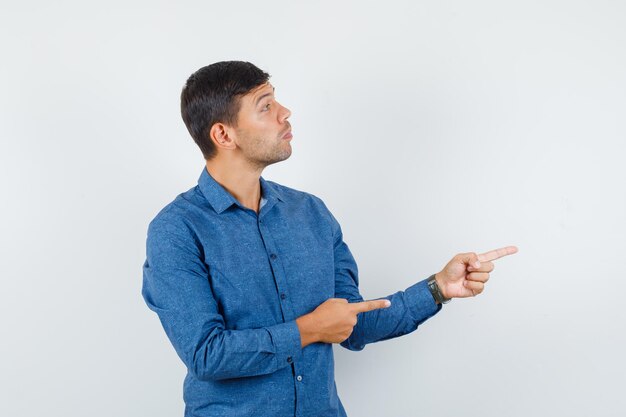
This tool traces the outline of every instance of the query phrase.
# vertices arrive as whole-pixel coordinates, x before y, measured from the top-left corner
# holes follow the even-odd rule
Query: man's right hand
[[[300,331],[302,348],[314,342],[333,343],[341,343],[350,336],[357,321],[357,314],[382,308],[386,308],[390,306],[390,301],[386,299],[349,303],[346,299],[340,298],[331,298],[322,303],[312,312],[295,319]]]

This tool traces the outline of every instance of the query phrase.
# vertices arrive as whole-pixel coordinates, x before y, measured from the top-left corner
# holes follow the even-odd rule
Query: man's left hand
[[[458,254],[446,265],[442,271],[436,274],[435,278],[442,294],[446,298],[459,298],[472,297],[481,293],[484,289],[485,284],[489,278],[489,273],[493,271],[494,267],[493,261],[501,257],[517,253],[518,249],[514,246],[509,246],[480,254],[472,253],[474,252]]]

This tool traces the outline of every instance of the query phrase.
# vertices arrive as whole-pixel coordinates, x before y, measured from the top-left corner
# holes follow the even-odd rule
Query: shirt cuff
[[[302,351],[300,332],[295,320],[269,327],[266,327],[272,339],[272,341],[276,350],[275,352],[279,367],[290,364],[297,359],[301,357]]]
[[[441,310],[443,304],[437,304],[432,295],[428,286],[428,279],[424,279],[406,289],[404,292],[408,300],[409,309],[414,319],[419,323],[420,323],[431,317]]]

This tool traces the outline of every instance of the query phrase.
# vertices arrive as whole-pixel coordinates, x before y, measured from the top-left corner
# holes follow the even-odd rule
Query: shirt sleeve
[[[418,326],[441,310],[442,306],[436,303],[428,287],[426,278],[403,290],[382,298],[391,300],[391,307],[358,314],[357,323],[350,337],[340,344],[344,348],[357,351],[363,349],[366,344],[390,339],[410,333],[416,330]],[[358,290],[358,270],[355,260],[343,238],[342,230],[338,222],[329,211],[334,242],[335,284],[335,297],[347,299],[350,303],[364,301]]]
[[[212,292],[209,280],[210,272],[202,257],[202,250],[191,231],[184,225],[176,225],[155,219],[148,228],[146,259],[143,266],[143,284],[142,295],[149,308],[156,312],[168,337],[179,356],[191,373],[200,380],[213,380],[269,374],[288,366],[301,355],[302,350],[299,330],[295,320],[263,328],[232,330],[225,329],[224,319],[219,310],[218,304]]]

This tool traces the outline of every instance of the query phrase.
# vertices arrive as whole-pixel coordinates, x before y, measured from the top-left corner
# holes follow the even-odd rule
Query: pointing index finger
[[[358,313],[366,312],[382,308],[386,308],[391,305],[390,301],[386,299],[382,299],[380,300],[375,300],[352,303],[351,302],[351,306],[353,306],[355,311]]]
[[[515,246],[509,246],[497,249],[480,254],[478,256],[480,262],[491,261],[495,260],[508,255],[514,254],[518,252],[518,248]]]

